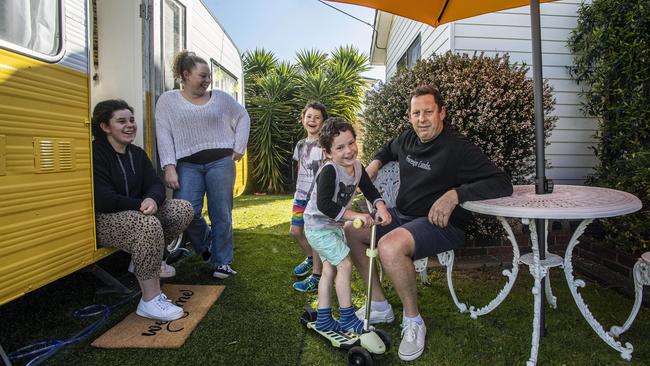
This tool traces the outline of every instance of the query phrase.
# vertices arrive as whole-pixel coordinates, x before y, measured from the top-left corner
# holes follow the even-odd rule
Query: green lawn
[[[170,283],[227,285],[224,292],[182,348],[177,350],[104,350],[91,347],[89,342],[135,310],[136,299],[119,309],[90,337],[57,353],[49,362],[56,365],[225,365],[338,365],[346,363],[345,353],[331,347],[315,333],[306,331],[298,321],[305,303],[315,305],[316,294],[305,295],[292,290],[291,268],[303,258],[288,234],[291,200],[289,196],[244,196],[236,199],[234,216],[235,230],[235,260],[233,266],[240,274],[224,281],[212,279],[210,269],[198,258],[191,257],[177,264],[177,275]],[[431,285],[419,285],[421,310],[428,329],[425,353],[410,365],[524,365],[530,351],[532,307],[530,286],[532,282],[527,268],[522,267],[518,281],[508,299],[494,312],[475,320],[457,311],[448,293],[444,273],[438,270],[430,275]],[[99,283],[88,273],[76,273],[16,300],[0,308],[0,342],[7,352],[33,342],[70,337],[89,324],[92,320],[76,320],[70,314],[74,309],[95,303],[116,303],[115,297],[93,294]],[[635,346],[632,363],[625,362],[592,331],[575,306],[560,270],[554,270],[552,280],[560,309],[547,311],[548,336],[542,339],[539,358],[540,365],[633,365],[650,364],[650,343],[647,336],[650,325],[650,311],[644,308],[628,333],[621,338]],[[582,292],[593,313],[606,327],[624,322],[633,304],[632,300],[588,280]],[[454,278],[459,300],[483,307],[505,283],[499,269],[455,273]],[[405,364],[397,356],[401,307],[394,291],[386,284],[388,296],[396,311],[397,321],[381,328],[392,334],[394,346],[389,353],[376,359],[380,365]],[[102,267],[133,285],[132,277],[126,271],[128,256],[116,255],[105,261]],[[355,302],[358,307],[363,303],[363,286],[358,276],[354,284]]]

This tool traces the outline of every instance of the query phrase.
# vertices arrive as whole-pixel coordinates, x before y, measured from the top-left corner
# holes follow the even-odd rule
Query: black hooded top
[[[117,153],[108,141],[105,135],[101,135],[93,140],[93,170],[95,211],[102,213],[110,213],[128,210],[139,210],[142,201],[146,198],[152,198],[160,207],[165,199],[165,190],[162,182],[154,170],[151,162],[143,149],[131,144],[128,145],[124,154]]]
[[[433,203],[450,189],[455,189],[458,195],[459,203],[470,201],[496,198],[512,195],[513,189],[509,176],[488,159],[479,148],[446,124],[441,133],[431,141],[422,143],[414,130],[410,128],[385,144],[375,156],[383,165],[391,161],[397,161],[400,169],[400,185],[396,201],[397,210],[406,215],[417,217],[426,217]],[[458,205],[451,214],[450,221],[456,227],[464,229],[472,218],[471,214]]]

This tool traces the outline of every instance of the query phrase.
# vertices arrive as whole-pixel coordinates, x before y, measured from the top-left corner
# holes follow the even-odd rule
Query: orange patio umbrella
[[[527,0],[485,0],[481,1],[461,0],[361,0],[332,0],[339,2],[364,6],[398,15],[418,21],[436,27],[442,24],[487,13],[529,5],[531,2]],[[541,0],[541,2],[550,2],[555,0]]]

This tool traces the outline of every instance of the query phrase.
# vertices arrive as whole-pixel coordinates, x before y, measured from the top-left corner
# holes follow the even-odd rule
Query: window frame
[[[16,44],[0,38],[0,48],[15,52],[26,56],[50,63],[56,63],[62,59],[65,53],[65,14],[64,0],[56,0],[58,9],[58,34],[59,46],[57,52],[52,55],[45,54]]]
[[[396,67],[398,70],[404,67],[408,68],[412,68],[422,56],[421,47],[421,36],[418,32],[418,34],[408,47],[406,50],[398,60]],[[419,51],[417,58],[414,60],[410,57],[412,52],[415,48],[416,45]]]
[[[228,75],[234,79],[236,84],[235,85],[239,84],[239,78],[238,78],[231,72],[221,64],[213,58],[210,58],[211,79],[211,88],[214,89],[215,87],[214,82],[215,84],[214,76],[214,68],[215,66],[220,68],[222,72],[223,72]],[[238,100],[239,94],[236,90],[235,92],[235,96],[232,97],[236,100]]]
[[[407,61],[407,67],[411,68],[412,67],[416,64],[418,60],[420,60],[422,55],[421,48],[421,37],[419,33],[409,46],[406,51]],[[416,44],[417,45],[418,53],[417,58],[414,60],[410,57],[412,52],[415,48]]]
[[[160,1],[161,16],[160,29],[160,34],[161,54],[162,64],[165,65],[171,65],[177,52],[187,49],[187,8],[183,2],[179,0],[169,0],[178,5],[182,10],[182,44],[179,51],[175,52],[171,60],[166,60],[165,53],[165,36],[166,38],[165,29],[165,0]],[[173,85],[171,89],[167,89],[166,82],[166,78],[168,77],[166,68],[162,66],[162,87],[164,91],[180,89],[181,86],[179,80],[173,79]],[[170,71],[173,77],[173,67]]]

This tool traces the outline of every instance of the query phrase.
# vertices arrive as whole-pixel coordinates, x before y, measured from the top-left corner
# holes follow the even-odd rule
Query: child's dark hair
[[[319,135],[319,142],[322,148],[324,148],[327,153],[331,153],[331,148],[335,137],[346,131],[350,131],[356,140],[356,133],[353,126],[348,122],[341,118],[337,117],[329,117],[324,123]]]
[[[205,60],[194,53],[187,50],[181,50],[175,57],[173,61],[173,77],[180,82],[184,82],[184,78],[183,75],[184,71],[192,72],[190,71],[198,64],[208,64]]]
[[[101,128],[100,124],[104,123],[108,125],[110,119],[115,111],[128,109],[132,114],[134,110],[126,101],[119,99],[110,99],[99,102],[94,108],[92,115],[91,124],[93,136],[96,138],[104,135],[106,133]]]
[[[309,101],[302,110],[300,118],[301,122],[303,120],[306,113],[308,109],[312,108],[320,111],[324,120],[328,119],[327,107],[326,109],[325,105],[317,101]]]

